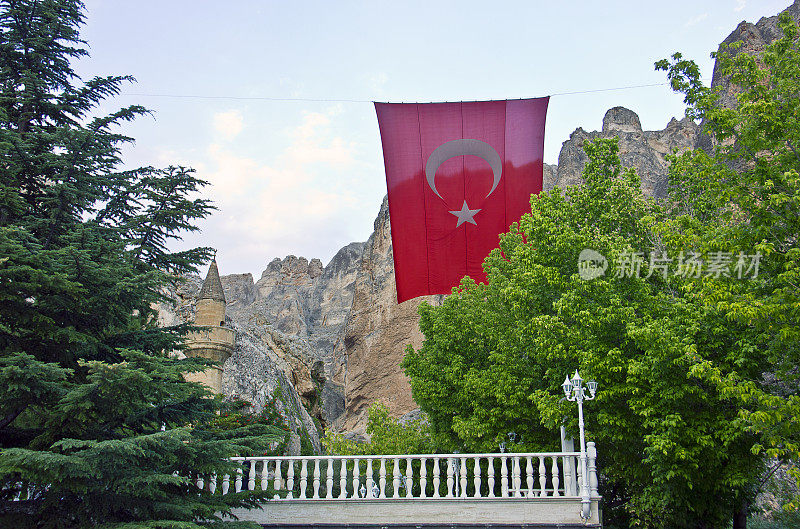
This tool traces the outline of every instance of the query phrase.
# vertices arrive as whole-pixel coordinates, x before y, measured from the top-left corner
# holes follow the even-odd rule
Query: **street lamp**
[[[594,400],[597,387],[597,383],[593,380],[587,382],[585,389],[583,385],[583,381],[577,369],[571,380],[566,376],[562,388],[568,401],[578,401],[581,462],[581,493],[583,508],[582,514],[585,519],[589,518],[591,510],[589,491],[587,467],[587,458],[585,442],[583,411],[582,405],[584,400]],[[588,389],[588,396],[585,390]]]

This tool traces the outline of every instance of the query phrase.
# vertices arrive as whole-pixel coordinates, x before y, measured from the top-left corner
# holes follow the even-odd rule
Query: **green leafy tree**
[[[620,166],[617,140],[602,140],[584,145],[589,158],[581,187],[531,197],[531,213],[524,215],[486,259],[487,284],[476,284],[467,277],[439,308],[422,304],[420,327],[426,338],[420,350],[409,348],[403,364],[410,379],[415,400],[429,415],[434,437],[449,448],[470,451],[494,450],[510,431],[523,435],[511,450],[558,449],[558,429],[562,423],[577,437],[575,405],[564,400],[560,384],[576,368],[601,385],[596,399],[586,404],[587,436],[598,444],[605,523],[612,526],[685,527],[724,527],[755,492],[752,486],[762,468],[762,458],[750,451],[758,441],[741,416],[742,404],[719,388],[694,377],[693,369],[710,362],[722,373],[756,380],[766,365],[762,356],[753,355],[754,331],[704,303],[696,294],[697,284],[664,268],[663,253],[669,250],[661,233],[665,214],[656,203],[642,195],[637,174]],[[589,248],[605,256],[610,264],[604,275],[587,281],[578,274],[579,254]]]
[[[370,439],[366,442],[358,442],[345,438],[342,434],[328,433],[322,441],[327,453],[334,455],[370,455],[393,454],[419,454],[432,453],[436,452],[427,422],[420,419],[414,419],[404,423],[396,418],[390,416],[388,407],[379,401],[369,406],[366,432]]]
[[[209,257],[209,248],[170,253],[168,245],[214,209],[206,199],[192,197],[206,184],[185,167],[123,169],[119,149],[132,140],[119,132],[119,126],[146,112],[141,106],[126,107],[106,116],[96,116],[99,103],[116,94],[129,77],[100,77],[82,82],[73,71],[72,62],[88,54],[78,32],[83,22],[83,4],[76,0],[0,0],[0,390],[0,525],[7,527],[193,527],[216,520],[233,507],[253,505],[261,498],[253,494],[212,495],[194,484],[197,474],[222,474],[235,472],[229,456],[263,451],[282,438],[282,430],[262,423],[222,430],[215,423],[217,404],[202,386],[184,381],[184,373],[208,367],[203,361],[171,358],[169,352],[180,347],[186,328],[158,329],[153,308],[173,275],[190,271]]]
[[[721,49],[716,55],[718,71],[735,97],[734,106],[722,106],[723,88],[702,86],[698,65],[678,54],[655,65],[666,72],[675,90],[684,93],[689,115],[702,120],[713,141],[713,148],[674,157],[670,172],[676,206],[673,220],[666,231],[674,240],[703,250],[723,252],[733,256],[741,254],[761,254],[757,279],[741,282],[736,275],[705,281],[697,292],[704,302],[721,312],[732,322],[752,326],[757,332],[751,358],[766,358],[770,369],[756,380],[720,370],[717,365],[704,361],[692,369],[698,380],[737,400],[743,407],[740,416],[760,438],[752,449],[796,465],[800,452],[800,261],[800,109],[800,42],[797,25],[786,13],[778,19],[782,36],[757,55],[741,52],[739,44]],[[797,499],[786,507],[796,510],[800,505]]]

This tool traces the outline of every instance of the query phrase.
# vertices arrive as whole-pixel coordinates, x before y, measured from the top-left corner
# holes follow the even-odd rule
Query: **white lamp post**
[[[583,519],[588,519],[591,513],[591,507],[587,468],[587,459],[585,441],[584,424],[582,404],[584,400],[594,400],[597,387],[597,383],[593,380],[586,383],[586,387],[583,386],[583,380],[580,376],[577,369],[571,381],[568,376],[562,385],[565,395],[568,401],[578,401],[581,462],[581,493],[583,509],[582,512]],[[588,389],[588,396],[585,389]]]

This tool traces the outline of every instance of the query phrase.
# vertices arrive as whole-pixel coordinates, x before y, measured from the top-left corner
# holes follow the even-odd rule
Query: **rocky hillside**
[[[414,299],[398,305],[396,299],[388,208],[385,198],[374,225],[374,231],[366,242],[345,245],[325,267],[319,260],[292,256],[271,261],[256,282],[250,274],[224,276],[222,280],[228,303],[228,315],[237,333],[237,350],[224,366],[224,393],[241,396],[261,407],[280,394],[283,410],[295,428],[307,430],[315,447],[318,441],[312,422],[341,431],[362,431],[367,407],[374,401],[383,401],[397,417],[415,409],[409,385],[399,365],[408,344],[418,348],[423,340],[418,328],[417,306],[422,302],[441,303],[441,296]],[[702,147],[706,143],[697,124],[687,119],[672,119],[662,130],[644,131],[635,111],[617,106],[607,111],[599,131],[588,132],[579,127],[562,146],[557,166],[545,165],[544,190],[580,184],[586,157],[582,149],[584,141],[618,136],[623,165],[635,168],[640,176],[643,190],[653,197],[664,197],[667,190],[667,165],[664,157],[671,152]],[[742,22],[724,42],[744,41],[743,51],[756,52],[777,36],[776,17],[770,17],[753,24]],[[163,307],[162,322],[186,321],[192,314],[192,288],[196,294],[199,283],[192,278],[176,295],[180,302],[176,308]],[[800,21],[800,0],[786,10]],[[713,85],[725,87],[725,81],[715,71]],[[734,94],[726,88],[726,99],[733,102]]]

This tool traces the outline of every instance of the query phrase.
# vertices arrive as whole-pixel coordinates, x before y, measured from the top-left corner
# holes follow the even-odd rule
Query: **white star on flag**
[[[457,222],[456,228],[461,227],[459,226],[465,222],[473,223],[472,224],[478,226],[473,216],[482,210],[478,209],[472,210],[468,208],[466,201],[464,201],[461,211],[457,211],[449,210],[450,213],[457,217],[458,221]]]

